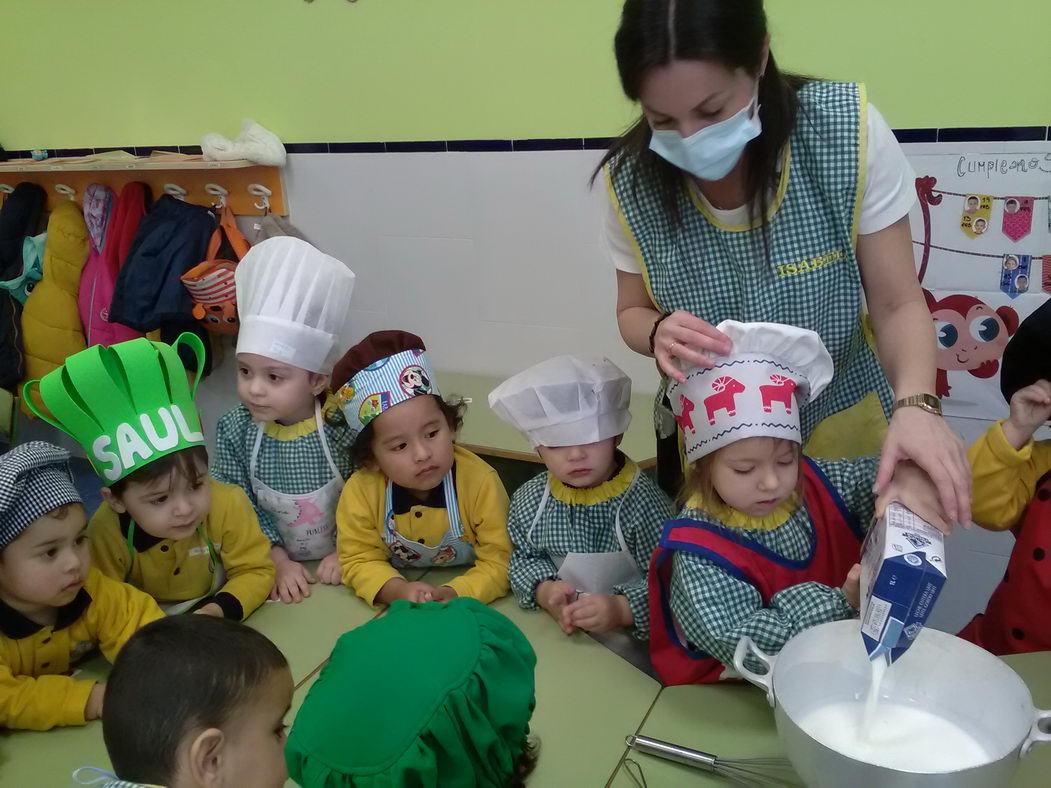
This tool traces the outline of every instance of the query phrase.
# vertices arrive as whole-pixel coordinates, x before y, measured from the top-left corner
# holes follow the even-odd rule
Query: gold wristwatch
[[[893,409],[895,412],[901,408],[906,407],[918,407],[927,412],[939,416],[943,416],[940,400],[936,397],[927,393],[921,393],[900,399],[894,402]]]

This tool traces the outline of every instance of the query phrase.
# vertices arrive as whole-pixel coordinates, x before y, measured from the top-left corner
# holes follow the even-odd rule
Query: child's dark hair
[[[176,770],[177,753],[184,738],[192,732],[209,728],[221,728],[230,718],[274,672],[287,668],[287,661],[275,645],[262,634],[238,622],[210,616],[186,615],[158,619],[142,628],[131,637],[118,654],[107,684],[102,719],[104,741],[115,772],[122,780],[169,786]]]
[[[508,788],[525,788],[528,779],[534,771],[538,762],[539,744],[535,739],[528,739],[522,752],[516,760],[513,773],[508,784]]]
[[[356,467],[362,467],[367,463],[374,459],[372,444],[374,434],[373,423],[369,422],[357,435],[351,448],[351,455]],[[427,396],[433,396],[453,433],[458,433],[462,426],[466,403],[462,398],[452,398],[448,400],[436,395],[423,395]]]
[[[202,477],[207,477],[208,455],[205,446],[193,446],[164,456],[129,474],[111,485],[109,489],[117,498],[121,496],[130,483],[145,484],[176,473],[192,485],[199,483]],[[205,469],[203,473],[199,469],[203,465]]]
[[[673,0],[625,0],[614,47],[622,89],[629,100],[638,101],[645,75],[652,69],[681,59],[717,62],[729,69],[743,68],[758,79],[768,27],[762,0],[693,0],[684,3]],[[811,79],[780,70],[771,52],[758,87],[762,134],[748,144],[745,154],[745,173],[750,219],[761,219],[765,229],[770,198],[768,189],[776,182],[781,151],[794,126],[800,107],[797,91]],[[629,162],[635,165],[632,172],[636,189],[640,180],[656,184],[666,212],[680,223],[679,199],[685,192],[687,182],[678,169],[650,150],[651,128],[644,114],[611,146],[592,176],[592,183],[608,163],[615,172]],[[764,229],[763,242],[768,243]]]

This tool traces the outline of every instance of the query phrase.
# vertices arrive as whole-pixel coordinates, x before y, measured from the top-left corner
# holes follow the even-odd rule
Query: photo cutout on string
[[[974,194],[965,196],[963,210],[960,222],[961,229],[972,239],[982,235],[987,231],[992,210],[993,200],[992,195],[981,195]]]

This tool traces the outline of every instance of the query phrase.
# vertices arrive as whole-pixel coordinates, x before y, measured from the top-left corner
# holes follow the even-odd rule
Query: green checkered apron
[[[871,392],[876,392],[885,416],[889,416],[893,394],[867,337],[863,320],[862,287],[855,251],[857,221],[864,184],[867,103],[863,86],[851,83],[812,82],[800,89],[801,108],[786,150],[780,184],[768,225],[770,260],[765,260],[761,228],[721,226],[691,189],[679,195],[680,224],[667,214],[655,186],[634,180],[629,162],[611,176],[610,185],[640,252],[647,287],[657,308],[663,312],[685,310],[715,325],[724,320],[780,322],[812,330],[820,335],[835,363],[835,376],[827,391],[801,412],[804,442],[823,419],[856,405]],[[658,392],[656,420],[659,436],[667,422],[663,408],[666,379]]]

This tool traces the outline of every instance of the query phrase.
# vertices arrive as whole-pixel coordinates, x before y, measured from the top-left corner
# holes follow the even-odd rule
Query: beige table
[[[498,418],[488,407],[488,394],[503,381],[498,377],[458,373],[438,372],[441,388],[445,396],[460,396],[471,399],[458,441],[477,453],[535,462],[540,461],[527,441],[513,428]],[[653,394],[637,393],[632,396],[630,408],[633,419],[621,445],[623,452],[645,468],[653,464],[656,448],[653,426]]]
[[[663,689],[641,728],[642,734],[728,758],[746,758],[783,756],[784,752],[777,737],[773,717],[764,695],[759,689],[747,684],[671,687]],[[635,760],[641,767],[649,788],[689,785],[728,785],[726,781],[695,769],[636,752],[626,750],[624,755]],[[1005,661],[1027,682],[1038,708],[1051,709],[1051,652],[1006,656]],[[1038,745],[1021,763],[1013,785],[1019,788],[1042,788],[1051,784],[1051,745]],[[620,788],[629,788],[636,785],[626,773],[622,761],[610,785]]]

